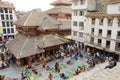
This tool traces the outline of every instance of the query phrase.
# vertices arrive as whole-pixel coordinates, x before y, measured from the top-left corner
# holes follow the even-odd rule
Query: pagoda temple
[[[62,26],[61,24],[59,28],[60,28],[59,34],[62,35],[70,35],[71,33],[71,19],[72,11],[71,7],[72,3],[66,0],[58,0],[53,2],[49,5],[53,5],[54,7],[44,12],[46,13],[50,16],[53,17],[62,23]]]
[[[60,53],[56,53],[60,48],[60,46],[64,44],[69,42],[69,41],[56,35],[56,31],[57,33],[61,24],[62,23],[44,13],[41,10],[37,9],[30,12],[29,12],[25,15],[16,21],[15,20],[14,25],[16,25],[18,33],[15,37],[15,39],[11,41],[7,44],[7,46],[12,54],[15,56],[17,65],[20,66],[26,65],[26,64],[41,60],[41,58],[46,58],[47,61],[55,59],[58,57],[59,57]]]

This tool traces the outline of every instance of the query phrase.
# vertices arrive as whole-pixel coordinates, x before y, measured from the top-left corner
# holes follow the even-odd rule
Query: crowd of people
[[[11,52],[4,46],[3,45],[0,49],[0,69],[3,69],[10,66],[8,65],[11,64],[13,60],[13,55],[9,53]]]
[[[88,61],[86,61],[89,66],[89,70],[90,68],[94,68],[95,65],[101,63],[105,62],[105,60],[107,60],[112,56],[108,56],[106,55],[102,52],[92,50],[88,49],[90,50],[85,50],[83,46],[82,48],[75,43],[76,44],[70,44],[72,45],[68,44],[63,46],[63,48],[58,51],[60,53],[61,57],[60,61],[61,60],[64,60],[65,57],[69,57],[69,60],[65,63],[68,65],[72,65],[75,63],[73,62],[82,59],[80,58],[84,58]],[[24,80],[34,74],[35,75],[39,75],[41,74],[38,70],[33,67],[27,67],[25,71],[23,72],[21,72],[22,80]],[[43,58],[41,62],[42,62],[42,67],[46,70],[48,70],[52,68],[56,73],[60,73],[60,65],[59,61],[57,62],[51,67],[47,65],[47,62],[45,58]],[[9,65],[11,62],[10,60],[12,57],[9,52],[5,50],[6,51],[2,54],[0,54],[0,61],[3,61],[1,62],[6,61]],[[78,74],[85,71],[86,69],[86,65],[82,65],[82,66],[75,67],[77,68],[74,70],[75,75],[79,75]],[[106,66],[105,69],[107,68],[111,68],[115,66],[116,64],[116,62],[113,58],[111,61],[110,59],[109,65]],[[64,79],[69,78],[63,73],[61,73],[60,76],[61,80],[66,80]],[[55,76],[51,73],[49,73],[48,78],[51,80],[53,80],[53,76]],[[3,68],[4,68],[3,64],[2,67]]]

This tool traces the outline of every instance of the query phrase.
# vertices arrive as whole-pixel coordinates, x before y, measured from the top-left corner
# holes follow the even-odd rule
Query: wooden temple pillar
[[[18,67],[21,67],[22,66],[21,61],[21,59],[16,59],[16,63]]]
[[[31,57],[29,55],[27,58],[28,64],[28,68],[32,68]]]

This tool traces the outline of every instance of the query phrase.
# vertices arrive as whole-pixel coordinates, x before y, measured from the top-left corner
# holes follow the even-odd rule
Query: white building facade
[[[88,0],[73,0],[72,9],[73,10],[72,15],[72,20],[71,27],[72,25],[71,32],[71,36],[73,40],[75,40],[78,45],[81,45],[79,44],[84,42],[84,37],[83,39],[84,35],[85,30],[86,30],[88,29],[85,29],[86,21],[87,18],[85,16],[87,12],[87,10]]]
[[[95,8],[94,9],[95,3],[94,5],[94,0],[93,1],[93,6],[93,11],[89,9],[91,5],[88,4],[90,4],[88,0],[71,0],[73,1],[72,10],[73,8],[72,21],[72,39],[76,41],[83,42],[85,46],[86,45],[92,47],[93,47],[110,52],[114,52],[120,55],[120,3],[117,2],[113,4],[111,3],[107,4],[106,13],[104,13],[101,11],[100,10],[96,11],[94,10]],[[84,11],[84,15],[83,16],[79,16],[80,12],[79,14],[80,11]],[[84,28],[80,29],[80,27],[79,22],[83,22],[83,26],[82,27]],[[83,5],[81,7],[80,5],[80,1],[84,1],[85,5],[84,3],[84,8]],[[80,36],[79,35],[80,32],[82,35],[82,37]]]
[[[15,33],[16,35],[16,28],[13,24],[14,21],[18,19],[17,18],[15,14],[15,9],[12,3],[7,2],[3,1],[0,1],[0,25],[2,28],[2,34],[0,36],[0,41],[1,41],[3,37],[5,41],[6,40],[7,40],[12,38],[13,40]]]

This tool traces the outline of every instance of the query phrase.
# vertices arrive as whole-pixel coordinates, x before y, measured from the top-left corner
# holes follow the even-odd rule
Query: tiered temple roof
[[[18,59],[23,58],[37,54],[43,53],[45,48],[56,46],[62,44],[69,42],[68,40],[64,39],[59,37],[54,34],[53,34],[48,31],[47,35],[44,31],[44,33],[40,32],[39,31],[39,35],[33,35],[35,36],[28,35],[24,35],[22,32],[17,34],[15,37],[16,38],[8,43],[7,44],[8,48],[10,49],[11,53],[13,53],[16,58]],[[61,24],[60,22],[53,18],[47,15],[41,11],[37,10],[33,10],[35,11],[30,12],[22,17],[13,23],[16,25],[22,27],[27,27],[22,30],[27,29],[28,31],[26,32],[30,32],[29,31],[30,26],[37,28],[37,30],[44,30],[42,29],[49,30],[58,28],[58,25]]]
[[[60,5],[65,5],[63,4],[67,5],[71,5],[72,3],[66,0],[58,0],[53,2],[49,5],[57,5],[55,6]]]

